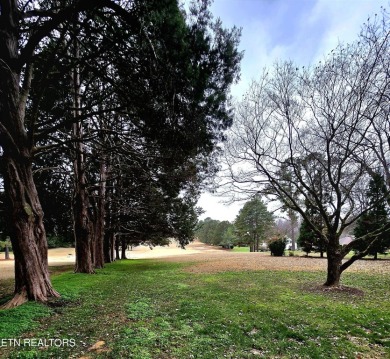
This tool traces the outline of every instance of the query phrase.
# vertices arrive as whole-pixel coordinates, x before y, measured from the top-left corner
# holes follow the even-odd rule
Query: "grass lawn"
[[[0,339],[19,338],[50,338],[75,339],[75,347],[54,347],[40,348],[28,346],[12,350],[9,346],[0,348],[0,356],[7,358],[119,358],[157,359],[180,358],[350,358],[388,358],[390,354],[390,279],[388,275],[346,273],[343,277],[343,284],[364,290],[364,296],[347,293],[322,292],[309,290],[324,280],[324,272],[287,272],[279,271],[231,272],[212,274],[199,273],[195,274],[182,271],[190,263],[170,263],[152,260],[129,260],[116,262],[92,275],[61,273],[54,276],[53,283],[63,296],[60,301],[49,306],[34,303],[30,303],[14,309],[0,312]]]
[[[248,247],[235,247],[230,251],[235,252],[249,252],[250,250],[250,248]]]

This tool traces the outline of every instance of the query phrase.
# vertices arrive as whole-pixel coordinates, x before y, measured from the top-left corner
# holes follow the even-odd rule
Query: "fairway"
[[[46,305],[31,303],[0,313],[0,339],[25,338],[31,340],[17,348],[7,345],[0,348],[1,357],[14,358],[199,358],[389,358],[390,351],[389,261],[360,261],[342,276],[344,285],[358,288],[364,292],[324,292],[313,290],[324,281],[325,271],[316,265],[327,260],[289,257],[279,258],[257,253],[235,253],[206,246],[198,252],[183,256],[116,261],[94,275],[73,274],[70,267],[54,267],[53,283],[63,297],[58,301]],[[60,346],[32,346],[33,339],[61,339]],[[11,280],[5,280],[1,290],[11,292]],[[194,243],[198,248],[204,245]]]

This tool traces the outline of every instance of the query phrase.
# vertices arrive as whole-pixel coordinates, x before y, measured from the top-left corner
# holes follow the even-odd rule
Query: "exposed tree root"
[[[27,302],[28,300],[27,293],[28,292],[24,291],[23,292],[15,294],[13,298],[9,301],[1,306],[0,307],[1,310],[8,309],[10,309],[21,305]]]
[[[2,310],[14,308],[23,304],[29,301],[28,297],[27,292],[26,290],[22,290],[21,292],[15,294],[13,298],[12,299],[1,306],[0,305],[0,310]],[[53,289],[51,289],[49,295],[47,296],[40,295],[40,296],[34,299],[35,301],[45,303],[48,301],[48,298],[59,298],[61,297],[59,293]]]

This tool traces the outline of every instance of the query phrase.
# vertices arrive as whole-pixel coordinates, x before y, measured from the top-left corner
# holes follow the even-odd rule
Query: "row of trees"
[[[271,69],[265,70],[258,81],[254,81],[242,101],[236,104],[235,119],[225,150],[226,171],[223,179],[230,192],[239,196],[250,196],[260,192],[301,216],[309,229],[314,233],[327,255],[328,270],[325,286],[339,286],[341,273],[357,260],[368,254],[372,248],[388,230],[388,222],[383,222],[380,227],[370,229],[369,233],[358,233],[357,239],[346,245],[340,245],[340,237],[344,231],[365,218],[382,200],[390,204],[390,143],[389,139],[390,127],[390,26],[386,10],[364,25],[357,41],[349,45],[341,44],[322,61],[315,66],[307,68],[299,68],[291,62],[278,63]],[[376,199],[369,200],[365,194],[377,173],[384,178],[384,189]],[[342,261],[358,242],[365,245],[351,258]]]
[[[237,49],[240,32],[236,29],[224,29],[220,21],[212,18],[207,0],[194,2],[187,13],[173,0],[102,0],[30,1],[0,0],[0,118],[1,174],[4,185],[3,213],[7,216],[4,233],[10,236],[15,257],[15,297],[7,306],[17,305],[28,299],[43,301],[59,295],[51,284],[47,264],[47,235],[74,238],[76,247],[76,272],[90,273],[115,258],[114,249],[119,244],[146,242],[153,245],[174,236],[183,246],[191,240],[197,216],[195,205],[202,184],[214,174],[216,167],[213,159],[224,132],[233,123],[229,102],[229,88],[238,75],[241,56]]]

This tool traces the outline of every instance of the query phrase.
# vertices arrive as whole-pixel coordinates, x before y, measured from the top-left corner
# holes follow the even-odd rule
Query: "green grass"
[[[64,273],[56,275],[53,280],[54,286],[63,294],[62,306],[50,307],[33,303],[8,311],[0,312],[0,338],[14,338],[22,335],[35,338],[75,338],[76,347],[49,347],[44,350],[32,347],[18,349],[2,348],[0,354],[8,358],[62,358],[88,356],[94,358],[135,358],[139,359],[192,358],[257,358],[262,356],[268,358],[384,358],[390,357],[390,305],[389,296],[390,280],[389,275],[345,273],[343,284],[364,289],[364,297],[343,293],[325,293],[309,290],[324,280],[324,273],[312,272],[285,272],[279,271],[233,272],[213,274],[196,274],[182,271],[189,264],[165,263],[151,260],[129,261],[117,261],[94,275]],[[104,341],[103,352],[87,350],[97,341]]]
[[[250,248],[248,247],[235,247],[230,251],[235,252],[249,252],[250,250]]]

